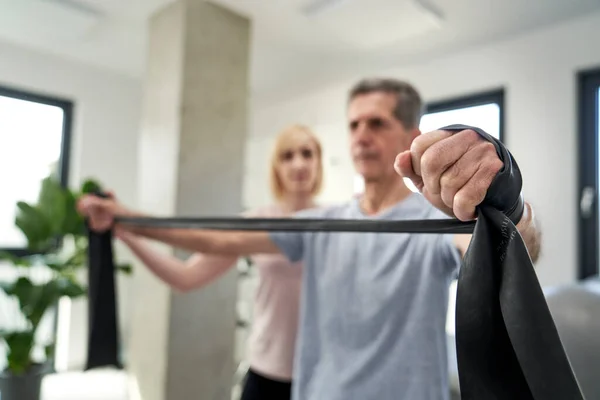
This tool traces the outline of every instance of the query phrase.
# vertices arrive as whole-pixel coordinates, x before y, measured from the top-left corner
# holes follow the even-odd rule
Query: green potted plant
[[[49,311],[56,310],[59,299],[63,297],[77,298],[86,294],[86,289],[77,277],[77,273],[87,265],[87,233],[84,220],[77,212],[76,203],[79,196],[99,189],[99,185],[93,180],[85,181],[80,190],[76,192],[62,186],[54,176],[50,176],[42,181],[40,192],[36,204],[18,202],[15,224],[27,240],[27,255],[17,255],[6,252],[0,253],[0,260],[15,268],[16,278],[9,281],[0,281],[0,289],[10,298],[15,299],[18,306],[17,314],[23,322],[18,328],[0,330],[0,343],[6,347],[5,369],[0,372],[0,399],[5,400],[39,400],[42,380],[45,374],[52,371],[53,352],[55,343],[54,338],[48,343],[38,343],[36,336],[41,320]],[[48,278],[41,281],[33,279],[30,271],[37,267],[46,268]],[[45,357],[34,359],[34,350],[44,346]],[[127,272],[131,271],[129,266],[121,266]]]

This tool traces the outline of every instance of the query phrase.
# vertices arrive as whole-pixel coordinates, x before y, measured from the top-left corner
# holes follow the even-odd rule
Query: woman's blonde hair
[[[276,199],[280,200],[284,196],[285,190],[276,168],[281,161],[281,154],[283,150],[287,148],[291,137],[299,132],[304,133],[309,136],[315,145],[316,151],[315,157],[317,158],[318,167],[317,168],[315,183],[311,192],[314,197],[319,193],[322,187],[323,177],[322,149],[320,141],[312,131],[308,127],[298,124],[287,127],[277,135],[271,155],[270,172],[270,183],[272,194]]]

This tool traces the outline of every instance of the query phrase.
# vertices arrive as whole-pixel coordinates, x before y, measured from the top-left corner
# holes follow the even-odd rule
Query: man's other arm
[[[529,203],[525,202],[525,208],[522,218],[516,226],[523,239],[532,260],[534,264],[538,261],[541,249],[541,231],[533,210],[533,209]],[[454,242],[463,257],[467,251],[472,235],[468,234],[458,234],[454,236]]]

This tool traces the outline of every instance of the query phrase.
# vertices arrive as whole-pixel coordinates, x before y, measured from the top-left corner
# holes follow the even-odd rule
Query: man
[[[299,336],[296,349],[294,396],[296,400],[408,399],[415,400],[448,399],[448,390],[445,326],[448,286],[469,244],[470,235],[456,235],[301,232],[226,232],[124,227],[144,236],[193,251],[242,255],[252,253],[283,253],[293,261],[302,260],[304,265],[303,296]],[[388,79],[362,80],[350,91],[347,114],[351,139],[351,153],[355,167],[365,181],[365,194],[342,205],[300,212],[297,217],[325,218],[420,219],[454,216],[462,221],[475,218],[475,207],[482,202],[493,179],[503,166],[493,145],[471,130],[457,132],[439,131],[421,134],[418,128],[422,107],[420,96],[412,86],[404,82]],[[89,197],[80,202],[81,211],[89,215],[94,229],[108,229],[115,215],[130,216],[135,214],[114,201]],[[532,209],[528,203],[517,226],[535,263],[539,252],[539,234],[534,221]],[[403,177],[409,177],[422,193],[413,193],[404,184]]]

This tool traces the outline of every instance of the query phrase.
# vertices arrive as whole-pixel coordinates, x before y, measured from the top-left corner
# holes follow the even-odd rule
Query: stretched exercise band
[[[409,220],[393,221],[371,220],[336,219],[252,218],[216,218],[212,217],[204,218],[156,218],[123,217],[115,219],[117,223],[142,227],[181,229],[236,230],[241,231],[297,231],[320,232],[360,232],[395,233],[472,233],[476,222],[464,222],[454,219]]]

